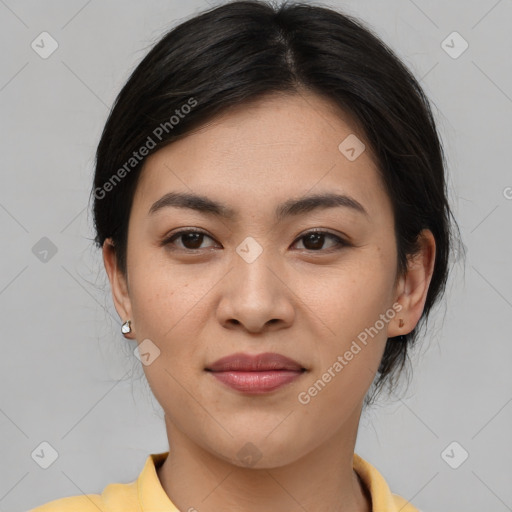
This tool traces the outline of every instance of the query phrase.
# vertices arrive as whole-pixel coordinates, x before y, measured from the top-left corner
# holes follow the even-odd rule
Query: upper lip
[[[217,360],[206,368],[206,370],[215,371],[251,371],[286,370],[300,371],[305,369],[302,365],[292,359],[280,354],[267,352],[262,354],[254,355],[243,353],[235,353]]]

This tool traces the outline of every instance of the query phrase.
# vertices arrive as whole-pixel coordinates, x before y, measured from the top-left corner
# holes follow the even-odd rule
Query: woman
[[[118,96],[99,143],[93,189],[96,243],[101,247],[116,309],[123,321],[122,333],[137,343],[143,369],[154,394],[164,410],[170,451],[149,455],[139,478],[128,484],[109,484],[101,494],[60,498],[33,511],[236,511],[382,512],[418,510],[404,498],[392,493],[380,472],[354,452],[360,414],[386,385],[392,390],[420,326],[443,293],[447,279],[453,217],[447,201],[443,152],[428,101],[416,80],[387,46],[355,19],[328,9],[298,3],[274,7],[264,2],[234,2],[210,10],[177,26],[162,38],[137,67]]]

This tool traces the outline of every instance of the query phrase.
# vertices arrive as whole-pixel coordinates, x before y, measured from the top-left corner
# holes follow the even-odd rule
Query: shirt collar
[[[169,451],[155,454],[150,454],[147,458],[144,467],[137,480],[137,487],[141,510],[145,512],[180,512],[168,497],[161,484],[156,469],[165,461]],[[370,493],[372,501],[372,511],[405,512],[409,510],[413,511],[418,509],[407,507],[407,501],[400,497],[405,507],[398,509],[397,503],[385,480],[378,470],[358,454],[354,453],[353,462],[353,467]]]
[[[371,495],[372,505],[372,511],[376,511],[399,512],[394,498],[386,481],[377,469],[367,461],[354,452],[353,463],[353,467],[356,472]]]

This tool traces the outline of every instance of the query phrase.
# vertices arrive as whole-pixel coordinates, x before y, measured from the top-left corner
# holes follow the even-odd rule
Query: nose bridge
[[[276,282],[275,270],[271,271],[272,267],[277,267],[279,264],[273,250],[268,246],[264,246],[262,240],[258,241],[252,237],[247,237],[236,247],[236,254],[233,259],[234,271],[231,277],[237,286],[242,288],[242,295],[244,291],[250,295],[264,295],[268,298],[273,297],[276,287]]]
[[[218,312],[221,323],[226,326],[236,324],[241,324],[251,331],[258,331],[271,321],[280,320],[279,325],[285,324],[289,325],[293,317],[293,307],[287,295],[287,288],[282,281],[281,263],[277,256],[277,252],[270,248],[265,247],[253,238],[247,237],[236,249],[236,253],[233,254],[232,271],[228,273],[222,298]]]

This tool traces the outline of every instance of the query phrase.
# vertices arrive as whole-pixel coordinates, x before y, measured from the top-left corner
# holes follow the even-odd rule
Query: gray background
[[[0,83],[2,153],[0,201],[1,251],[0,297],[1,373],[0,428],[0,511],[21,511],[60,497],[99,492],[110,482],[128,482],[138,475],[148,454],[168,450],[162,411],[151,394],[133,351],[135,345],[122,337],[100,255],[91,242],[93,231],[88,205],[95,148],[112,101],[135,66],[164,31],[210,5],[202,1],[28,1],[0,0],[0,30],[3,50]],[[512,454],[510,436],[512,419],[511,334],[512,281],[511,258],[512,179],[509,153],[512,139],[511,0],[460,1],[367,0],[325,3],[365,20],[398,54],[420,80],[433,103],[448,159],[450,197],[468,252],[465,271],[460,263],[453,270],[444,304],[437,311],[428,333],[413,356],[413,379],[406,393],[362,415],[356,451],[382,472],[393,491],[409,499],[424,511],[512,511]],[[49,58],[43,59],[30,46],[43,30],[49,32],[60,46]],[[455,30],[470,44],[457,59],[447,54],[441,43]],[[49,469],[43,469],[31,455],[46,440],[59,454]],[[449,467],[445,450],[454,440],[461,446],[447,452],[453,465],[466,450],[470,456],[456,469]],[[457,52],[461,40],[448,41]]]

